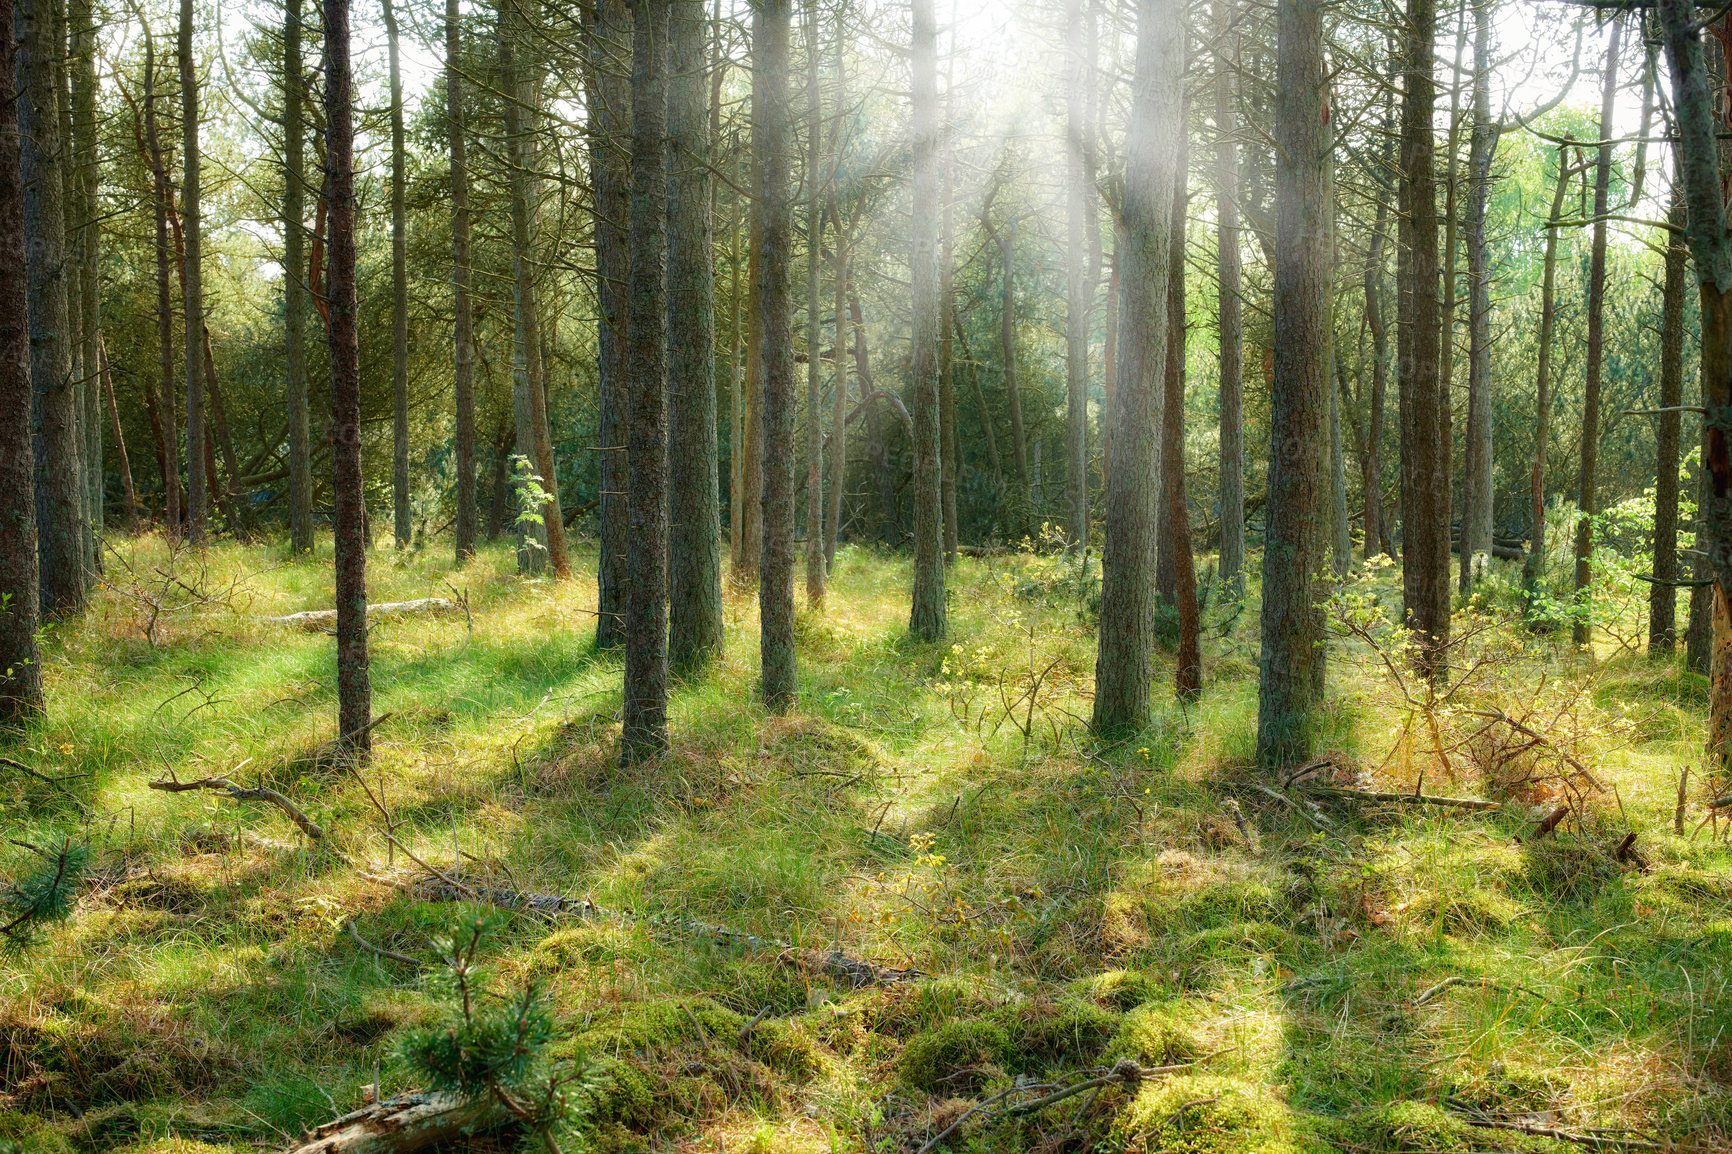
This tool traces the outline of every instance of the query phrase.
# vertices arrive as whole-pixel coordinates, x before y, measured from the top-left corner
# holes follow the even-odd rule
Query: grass
[[[1527,845],[1529,795],[1491,813],[1330,805],[1327,837],[1254,790],[1256,609],[1212,605],[1205,644],[1209,688],[1195,708],[1163,703],[1147,732],[1105,749],[1085,736],[1093,642],[1088,574],[1032,554],[961,561],[951,574],[952,637],[937,647],[907,640],[905,559],[845,548],[825,608],[800,616],[800,709],[774,718],[755,705],[755,601],[729,596],[727,653],[708,677],[676,688],[672,754],[650,768],[616,768],[620,661],[593,648],[593,566],[563,584],[518,581],[508,550],[491,548],[459,571],[443,555],[374,553],[368,581],[375,602],[466,592],[472,614],[391,620],[372,633],[377,755],[365,774],[413,854],[435,866],[645,914],[682,915],[775,939],[922,969],[928,981],[859,992],[764,956],[636,922],[505,921],[489,957],[498,986],[540,982],[560,1023],[555,1050],[587,1071],[574,1103],[586,1141],[596,1149],[911,1150],[1018,1075],[1047,1081],[1126,1057],[1190,1067],[1139,1087],[1112,1086],[1029,1117],[977,1112],[947,1142],[952,1150],[1380,1151],[1564,1149],[1550,1139],[1465,1125],[1464,1110],[1711,1150],[1732,1140],[1732,853],[1706,830],[1692,840],[1669,831],[1678,766],[1695,763],[1705,699],[1699,679],[1631,654],[1569,655],[1532,638],[1481,695],[1515,697],[1539,667],[1580,690],[1558,729],[1609,788],[1556,837]],[[335,712],[331,641],[257,620],[331,603],[329,555],[285,562],[280,547],[223,545],[197,566],[148,537],[123,544],[91,613],[46,635],[50,716],[7,754],[67,780],[68,796],[22,777],[0,776],[0,823],[20,841],[77,834],[97,851],[76,915],[0,963],[0,1149],[239,1154],[355,1107],[376,1078],[386,1094],[408,1086],[398,1043],[439,1018],[446,994],[436,971],[376,957],[344,933],[348,919],[375,945],[431,960],[430,939],[475,910],[419,900],[363,874],[412,875],[353,775],[328,756]],[[1458,753],[1452,778],[1411,740],[1390,756],[1402,715],[1362,650],[1337,642],[1324,743],[1369,786],[1487,789]],[[359,868],[310,845],[269,806],[147,788],[167,772],[262,780],[297,800]],[[171,615],[151,641],[127,568],[233,594]],[[1646,872],[1611,856],[1624,830],[1636,830]],[[26,868],[25,850],[0,850],[0,877]],[[1227,799],[1255,826],[1255,848],[1240,835]],[[476,1151],[510,1147],[507,1135],[475,1139]]]

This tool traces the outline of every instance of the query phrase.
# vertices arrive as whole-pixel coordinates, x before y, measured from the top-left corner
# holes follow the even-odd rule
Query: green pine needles
[[[42,860],[38,868],[11,883],[4,897],[5,908],[12,916],[0,927],[0,948],[18,948],[27,944],[36,929],[45,924],[63,919],[72,912],[79,883],[89,864],[90,852],[88,846],[75,844],[67,837],[57,849],[45,850],[33,844],[13,839],[13,844],[30,851]]]
[[[496,919],[481,917],[469,924],[455,927],[449,937],[436,941],[455,1003],[445,1022],[411,1034],[402,1044],[401,1055],[408,1066],[434,1090],[454,1094],[470,1102],[494,1104],[536,1136],[555,1154],[560,1150],[556,1135],[568,1120],[569,1109],[565,1091],[573,1078],[553,1071],[546,1050],[554,1035],[554,1020],[540,990],[533,983],[510,995],[498,995],[485,988],[486,973],[478,958],[482,945],[496,928]]]

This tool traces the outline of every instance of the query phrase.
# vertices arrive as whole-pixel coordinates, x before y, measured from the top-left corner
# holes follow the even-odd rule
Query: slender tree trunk
[[[184,178],[183,182],[184,274],[186,419],[189,481],[187,488],[188,542],[197,548],[207,544],[209,505],[204,485],[199,484],[198,473],[206,437],[204,367],[202,352],[203,317],[198,78],[192,47],[194,0],[180,0],[178,43],[178,55],[181,80]]]
[[[703,0],[673,0],[670,16],[671,71],[668,86],[668,232],[667,313],[669,465],[669,665],[674,675],[694,675],[722,651],[724,626],[721,581],[716,382],[714,342],[714,288],[709,119],[706,104],[706,22]]]
[[[1220,581],[1236,596],[1244,594],[1243,343],[1236,111],[1231,67],[1225,53],[1233,16],[1233,0],[1214,0],[1214,18],[1218,52],[1214,85],[1216,146],[1216,190],[1219,359],[1219,447],[1221,540],[1218,565]]]
[[[163,427],[164,511],[165,534],[172,540],[180,535],[182,526],[178,423],[176,415],[170,256],[169,218],[172,196],[156,117],[156,56],[148,22],[139,15],[145,45],[144,120],[149,161],[152,173],[156,286],[156,312]]]
[[[628,592],[625,575],[629,536],[627,447],[631,402],[626,343],[629,307],[629,229],[631,172],[625,146],[629,128],[629,61],[632,16],[626,0],[602,0],[587,10],[588,66],[586,80],[590,117],[588,150],[593,198],[598,314],[598,377],[599,527],[597,648],[610,649],[623,645]]]
[[[1459,545],[1454,526],[1454,375],[1457,355],[1456,330],[1459,289],[1458,273],[1460,214],[1460,139],[1464,120],[1461,110],[1462,81],[1467,43],[1469,5],[1464,3],[1456,12],[1455,48],[1449,76],[1449,113],[1443,169],[1443,231],[1440,311],[1439,410],[1444,481],[1443,516],[1447,534],[1442,596],[1447,607],[1452,589],[1449,553]]]
[[[821,196],[820,149],[822,130],[822,103],[819,86],[818,12],[814,0],[807,0],[805,18],[807,102],[807,131],[805,175],[807,240],[806,263],[806,333],[807,371],[806,424],[807,472],[806,594],[808,605],[821,609],[825,596],[824,511],[823,488],[823,425],[820,401],[821,377],[821,337],[819,261],[823,235]]]
[[[849,328],[848,301],[848,228],[833,210],[836,224],[834,258],[834,311],[835,334],[833,349],[835,376],[832,393],[832,411],[830,443],[830,483],[824,528],[826,565],[833,575],[846,485],[846,419],[848,388],[848,358],[844,345]],[[834,211],[835,201],[833,196],[831,202]]]
[[[1103,419],[1100,430],[1101,462],[1101,485],[1104,497],[1111,471],[1112,434],[1116,411],[1117,363],[1121,303],[1119,253],[1123,245],[1122,222],[1115,219],[1112,230],[1114,236],[1106,298],[1107,304],[1104,322],[1102,368],[1103,384]]]
[[[27,94],[20,91],[19,35],[29,32],[28,15],[15,30],[14,0],[0,0],[0,588],[9,594],[4,613],[0,613],[0,726],[15,727],[42,713],[45,706],[39,646],[39,570],[34,455],[32,445],[33,376],[27,258],[27,195],[21,155],[21,109],[27,105]]]
[[[1274,375],[1264,564],[1258,758],[1266,768],[1292,764],[1310,757],[1321,678],[1315,666],[1323,659],[1321,623],[1314,602],[1315,579],[1323,564],[1321,525],[1327,499],[1322,491],[1329,361],[1332,271],[1328,99],[1323,56],[1322,0],[1281,0],[1277,10],[1278,54],[1276,85],[1276,262],[1274,292]]]
[[[900,544],[900,519],[894,476],[891,470],[881,409],[872,399],[876,394],[862,308],[857,288],[851,278],[848,289],[850,314],[853,326],[853,350],[859,394],[867,428],[868,452],[879,506],[881,539],[887,546]]]
[[[1173,0],[1138,0],[1137,43],[1129,125],[1124,146],[1124,184],[1116,252],[1120,273],[1118,379],[1112,401],[1113,464],[1107,475],[1101,602],[1092,726],[1098,734],[1115,735],[1142,729],[1148,718],[1154,621],[1152,583],[1156,522],[1156,488],[1147,481],[1160,475],[1164,386],[1156,386],[1157,370],[1165,362],[1171,201],[1174,194],[1184,47],[1181,14]]]
[[[911,299],[911,377],[914,513],[914,567],[909,631],[918,641],[933,642],[943,638],[946,631],[945,577],[943,555],[942,456],[939,384],[939,339],[938,258],[941,206],[937,73],[937,24],[932,0],[912,0],[912,196],[913,232],[910,261]]]
[[[305,345],[306,303],[304,240],[304,197],[305,193],[303,103],[304,90],[302,0],[284,0],[284,290],[286,399],[289,433],[290,550],[296,556],[314,549],[311,464],[311,442]]]
[[[1558,172],[1547,226],[1543,263],[1540,320],[1538,339],[1534,441],[1534,460],[1530,475],[1530,547],[1524,563],[1523,582],[1531,604],[1538,594],[1544,577],[1547,527],[1546,516],[1545,471],[1550,435],[1551,403],[1551,356],[1556,317],[1556,274],[1558,233],[1569,182],[1568,146],[1560,145],[1558,151]]]
[[[763,410],[764,374],[764,343],[761,300],[764,206],[754,198],[748,204],[747,314],[746,373],[738,498],[741,504],[741,545],[731,560],[733,582],[743,589],[757,583],[764,544],[763,508],[762,504],[764,444]],[[753,190],[761,184],[761,155],[756,143],[758,111],[766,103],[765,79],[754,55],[751,96],[753,134],[749,178]]]
[[[1066,56],[1069,78],[1066,88],[1066,279],[1067,283],[1066,328],[1067,435],[1066,476],[1067,533],[1070,543],[1078,547],[1088,544],[1088,332],[1093,309],[1093,282],[1087,279],[1084,260],[1088,239],[1087,201],[1094,195],[1093,174],[1085,171],[1086,153],[1085,97],[1088,80],[1083,44],[1085,0],[1069,0],[1066,12]]]
[[[947,129],[943,135],[941,166],[943,172],[938,294],[939,302],[939,410],[942,463],[942,507],[944,557],[953,563],[959,553],[959,529],[957,503],[958,476],[961,465],[956,411],[954,375],[955,319],[953,206],[954,198],[954,159]],[[946,122],[952,121],[953,88],[946,87]],[[1087,481],[1085,452],[1083,484],[1086,498]]]
[[[1596,476],[1602,375],[1604,355],[1604,305],[1608,228],[1605,219],[1609,206],[1613,145],[1605,142],[1599,146],[1594,188],[1594,219],[1587,305],[1587,360],[1585,377],[1578,499],[1579,513],[1575,536],[1575,564],[1576,616],[1572,632],[1574,644],[1579,648],[1592,643],[1591,593],[1593,538],[1592,519],[1597,511]],[[1607,142],[1613,130],[1619,52],[1623,20],[1621,15],[1614,17],[1609,35],[1603,75],[1600,139]]]
[[[18,130],[21,136],[21,170],[24,183],[23,224],[27,263],[30,369],[36,437],[34,454],[37,546],[39,553],[40,612],[48,617],[76,614],[85,607],[85,493],[79,468],[80,450],[77,397],[72,376],[68,298],[62,143],[55,77],[61,55],[54,42],[51,0],[27,0],[16,9],[18,29]]]
[[[754,6],[753,37],[756,83],[762,85],[763,105],[754,104],[754,143],[759,179],[757,191],[763,224],[757,301],[763,348],[762,553],[760,565],[762,696],[766,706],[779,712],[793,706],[797,694],[793,588],[794,483],[793,477],[795,397],[792,339],[792,183],[791,178],[792,120],[788,87],[791,0],[763,0]]]
[[[408,361],[407,293],[408,289],[406,182],[406,149],[398,24],[392,0],[381,0],[387,39],[391,145],[392,316],[393,444],[393,516],[396,548],[406,549],[412,542],[409,466]]]
[[[627,548],[624,697],[621,757],[626,765],[653,757],[668,749],[667,712],[668,679],[667,556],[668,530],[668,450],[666,412],[667,362],[667,297],[665,281],[667,249],[669,23],[671,0],[633,0],[633,32],[629,308],[627,358],[632,383],[628,491],[630,535]]]
[[[1343,438],[1341,405],[1346,386],[1345,371],[1333,340],[1329,358],[1330,367],[1338,382],[1339,388],[1329,389],[1330,491],[1331,560],[1334,573],[1338,579],[1345,579],[1352,572],[1352,552]]]
[[[1649,588],[1649,624],[1648,653],[1651,658],[1671,658],[1676,646],[1677,530],[1679,487],[1679,464],[1683,385],[1684,306],[1687,289],[1687,252],[1678,235],[1667,235],[1662,311],[1660,381],[1662,410],[1657,425],[1657,458],[1652,583]],[[1681,230],[1687,226],[1687,215],[1681,182],[1674,183],[1667,223]]]
[[[1491,1],[1478,0],[1474,10],[1475,33],[1472,128],[1469,163],[1469,200],[1466,220],[1469,269],[1469,330],[1470,346],[1467,426],[1464,441],[1464,498],[1462,514],[1460,587],[1465,594],[1475,584],[1475,565],[1491,554],[1494,518],[1493,421],[1491,363],[1491,283],[1485,232],[1492,171],[1501,125],[1493,122],[1490,109],[1491,39]]]
[[[1445,674],[1450,621],[1449,559],[1450,555],[1448,401],[1439,373],[1442,330],[1438,293],[1439,273],[1433,127],[1436,100],[1434,44],[1437,24],[1435,0],[1409,0],[1406,16],[1408,39],[1404,61],[1406,71],[1401,120],[1400,258],[1401,322],[1397,325],[1401,427],[1401,494],[1403,525],[1403,585],[1406,625],[1416,635],[1416,665],[1422,674],[1438,678]]]
[[[80,304],[80,364],[83,383],[82,455],[86,476],[88,525],[93,535],[89,545],[92,577],[103,568],[100,544],[94,539],[104,531],[104,462],[102,428],[100,271],[101,265],[99,207],[100,170],[97,147],[98,122],[97,117],[96,30],[92,0],[73,0],[69,7],[73,80],[71,113],[73,133],[76,230],[74,237],[78,252]]]
[[[445,26],[447,123],[451,170],[451,225],[452,229],[454,328],[453,369],[456,453],[456,480],[455,555],[459,564],[473,555],[476,549],[477,519],[473,317],[468,164],[461,21],[458,0],[445,0]]]
[[[1690,572],[1695,581],[1709,583],[1695,585],[1691,590],[1686,637],[1686,668],[1705,677],[1710,674],[1714,608],[1716,597],[1713,567],[1701,551],[1706,537],[1704,516],[1709,499],[1707,472],[1698,461],[1693,471],[1697,498],[1698,518],[1694,525],[1696,546]]]
[[[106,399],[114,433],[116,450],[120,461],[123,490],[125,496],[128,528],[135,530],[138,526],[141,507],[138,500],[112,382],[112,375],[104,342],[99,342],[98,354],[102,389]]]
[[[59,135],[62,151],[55,164],[59,174],[65,238],[65,284],[68,324],[64,339],[67,345],[73,401],[74,442],[76,454],[72,467],[78,490],[80,529],[80,564],[86,585],[94,582],[96,559],[94,533],[90,522],[86,438],[88,392],[83,363],[83,285],[85,269],[82,257],[83,222],[86,218],[78,176],[71,87],[72,64],[67,0],[54,0],[52,13]]]
[[[1029,532],[1033,513],[1027,443],[1018,376],[1015,299],[1015,241],[1017,229],[1014,222],[1001,229],[992,227],[989,218],[983,214],[983,221],[1000,250],[1002,264],[1000,302],[1000,346],[1003,383],[1011,426],[1012,450],[1015,469],[1015,488],[1006,531],[1014,542]]]
[[[743,543],[744,522],[743,479],[745,432],[746,376],[742,358],[743,342],[742,306],[748,290],[742,280],[741,225],[739,207],[743,198],[736,192],[730,202],[729,230],[730,246],[730,428],[729,451],[729,540],[731,577],[738,580]]]
[[[1169,591],[1160,591],[1173,603],[1178,623],[1178,641],[1174,692],[1180,700],[1192,700],[1201,694],[1200,613],[1191,543],[1185,470],[1184,437],[1186,374],[1186,213],[1188,201],[1187,147],[1181,135],[1170,221],[1167,293],[1167,337],[1164,364],[1164,401],[1162,431],[1162,532],[1157,554],[1159,568],[1171,572]]]
[[[357,325],[356,236],[354,173],[354,123],[350,37],[350,0],[323,0],[326,86],[325,101],[329,247],[328,297],[331,374],[333,498],[335,535],[335,600],[337,615],[338,737],[358,759],[370,753],[371,691],[367,637],[366,534],[361,451],[359,346]]]
[[[1372,387],[1365,432],[1365,447],[1361,455],[1364,553],[1367,560],[1380,554],[1393,557],[1395,552],[1391,523],[1383,502],[1382,448],[1388,377],[1388,340],[1383,308],[1384,257],[1389,213],[1389,182],[1386,173],[1394,161],[1395,132],[1393,95],[1387,91],[1384,100],[1384,146],[1382,153],[1384,171],[1376,175],[1376,211],[1364,269],[1364,315],[1372,343]],[[1395,69],[1391,45],[1391,73]]]

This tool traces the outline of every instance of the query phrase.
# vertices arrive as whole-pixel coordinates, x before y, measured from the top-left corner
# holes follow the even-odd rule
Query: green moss
[[[1504,1131],[1475,1128],[1453,1117],[1433,1103],[1399,1099],[1343,1119],[1333,1119],[1321,1124],[1328,1138],[1340,1145],[1383,1154],[1447,1154],[1480,1150],[1550,1152],[1569,1148],[1550,1140]]]
[[[784,1077],[803,1082],[833,1065],[833,1058],[827,1054],[809,1031],[800,1023],[767,1018],[754,1027],[740,1042],[741,1049]]]
[[[1268,1088],[1237,1079],[1199,1075],[1165,1080],[1145,1085],[1113,1121],[1113,1134],[1119,1141],[1166,1154],[1319,1154],[1328,1148],[1319,1140],[1308,1118],[1296,1114]]]
[[[1127,1014],[1106,1050],[1106,1059],[1131,1058],[1145,1065],[1163,1065],[1192,1060],[1201,1052],[1201,1044],[1190,1017],[1196,1013],[1196,1004],[1180,998],[1169,1001],[1145,1004]]]
[[[1248,952],[1257,954],[1281,952],[1294,947],[1295,936],[1286,928],[1264,921],[1248,921],[1210,928],[1184,938],[1181,952],[1186,955],[1213,958],[1228,957]]]
[[[74,1148],[71,1142],[46,1122],[33,1116],[0,1107],[0,1154],[72,1154]]]
[[[588,1063],[570,1096],[574,1115],[587,1127],[620,1126],[642,1128],[653,1124],[658,1115],[656,1088],[653,1079],[634,1063],[612,1056],[601,1056]]]
[[[927,1091],[943,1088],[941,1080],[967,1067],[1001,1067],[1010,1053],[1011,1036],[1001,1025],[988,1020],[964,1019],[944,1023],[918,1033],[907,1042],[898,1064],[898,1071],[903,1082],[914,1088]]]
[[[1506,897],[1489,891],[1474,889],[1455,891],[1428,890],[1415,896],[1409,903],[1406,913],[1407,924],[1415,928],[1451,934],[1474,936],[1505,931],[1523,911],[1523,907]]]
[[[640,953],[630,931],[621,925],[610,922],[597,922],[559,931],[542,940],[529,956],[528,962],[532,971],[539,974],[551,974],[590,965],[606,964],[619,959],[636,959]]]
[[[1118,1029],[1119,1015],[1089,1003],[1052,1003],[1048,1002],[1004,1009],[994,1015],[993,1020],[1004,1027],[1012,1043],[1013,1056],[1010,1069],[1018,1072],[1060,1062],[1089,1063],[1099,1054]]]
[[[587,1031],[578,1039],[585,1050],[596,1053],[646,1052],[677,1045],[689,1045],[715,1039],[732,1042],[748,1020],[741,1015],[716,1005],[707,998],[641,1003],[628,1007],[616,1023]]]
[[[948,978],[941,978],[896,987],[866,991],[847,1000],[843,1005],[858,1016],[867,1029],[893,1037],[904,1038],[939,1024],[959,1018],[983,1016],[999,1008],[1003,1002],[984,993],[978,983]]]
[[[1074,980],[1066,987],[1073,995],[1088,998],[1121,1012],[1129,1010],[1149,1001],[1170,996],[1171,992],[1163,983],[1144,972],[1136,970],[1114,969]]]
[[[715,998],[722,1006],[751,1017],[767,1007],[773,1016],[784,1016],[802,1011],[812,1002],[814,984],[811,978],[794,967],[767,963],[761,959],[726,958],[714,967],[703,970],[699,976],[704,988],[716,990]],[[821,994],[828,988],[818,985]]]
[[[1210,928],[1242,922],[1264,922],[1277,920],[1282,911],[1282,904],[1270,885],[1255,879],[1243,878],[1206,884],[1181,896],[1150,904],[1148,914],[1151,929],[1161,928],[1173,932]]]

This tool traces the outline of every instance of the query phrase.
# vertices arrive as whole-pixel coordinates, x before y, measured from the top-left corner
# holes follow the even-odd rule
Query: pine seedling
[[[10,919],[0,926],[0,947],[13,950],[27,945],[36,929],[45,924],[66,918],[74,907],[78,885],[89,864],[90,851],[87,845],[75,844],[67,837],[57,849],[45,850],[30,843],[13,839],[13,843],[34,853],[42,861],[39,867],[9,884],[3,900]]]

